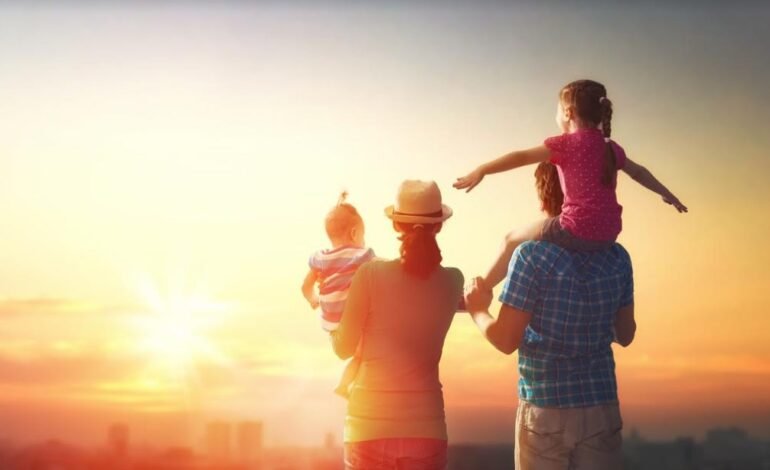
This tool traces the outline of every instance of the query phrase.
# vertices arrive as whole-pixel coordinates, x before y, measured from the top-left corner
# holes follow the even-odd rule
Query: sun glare
[[[220,364],[227,364],[227,357],[216,346],[210,336],[213,329],[222,323],[224,316],[230,311],[225,303],[214,301],[200,294],[180,291],[163,294],[155,287],[145,287],[142,296],[149,311],[136,316],[134,321],[139,337],[137,347],[140,353],[147,355],[153,369],[162,369],[166,378],[189,381],[195,373],[195,366],[201,362],[210,362]]]

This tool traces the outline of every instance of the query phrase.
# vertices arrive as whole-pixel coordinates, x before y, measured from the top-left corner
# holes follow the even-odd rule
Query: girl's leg
[[[522,243],[526,241],[539,239],[545,223],[547,219],[536,222],[522,229],[515,230],[507,234],[500,248],[500,251],[494,263],[487,272],[483,279],[484,288],[492,289],[506,277],[509,264],[514,251]]]

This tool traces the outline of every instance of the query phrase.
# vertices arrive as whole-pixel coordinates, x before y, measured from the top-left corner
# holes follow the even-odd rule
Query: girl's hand
[[[686,213],[688,212],[688,208],[681,203],[678,198],[674,197],[675,196],[667,197],[665,196],[662,198],[664,202],[670,205],[673,205],[675,209],[676,208],[679,213]]]
[[[466,176],[458,178],[453,185],[454,188],[459,189],[466,189],[466,192],[469,192],[483,180],[484,176],[484,172],[477,168]]]

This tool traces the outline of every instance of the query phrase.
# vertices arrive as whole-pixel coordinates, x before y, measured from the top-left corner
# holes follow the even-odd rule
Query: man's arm
[[[305,298],[309,303],[313,309],[317,308],[319,304],[318,296],[315,292],[314,288],[318,278],[317,272],[311,269],[307,274],[303,282],[302,287],[302,293]]]
[[[661,196],[664,202],[673,206],[681,213],[689,211],[670,190],[659,181],[655,177],[648,169],[627,158],[622,170],[633,179],[644,187],[656,193]]]
[[[625,347],[629,346],[632,342],[634,340],[636,328],[636,324],[634,316],[634,303],[630,303],[630,304],[620,308],[616,314],[615,321],[615,330],[616,342]]]
[[[478,277],[473,282],[473,287],[467,298],[468,308],[472,318],[483,335],[494,347],[505,354],[511,354],[518,349],[527,326],[531,320],[531,314],[505,304],[502,305],[499,314],[496,319],[491,316],[488,310],[492,297],[492,291],[484,291],[479,288]]]

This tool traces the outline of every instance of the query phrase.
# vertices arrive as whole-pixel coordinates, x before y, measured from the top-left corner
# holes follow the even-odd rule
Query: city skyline
[[[165,448],[143,444],[137,446],[132,441],[130,428],[122,423],[114,423],[107,429],[106,440],[99,446],[85,447],[57,439],[20,446],[0,440],[0,466],[8,470],[22,470],[52,467],[61,470],[74,470],[86,467],[93,470],[154,470],[171,467],[177,470],[317,470],[338,468],[343,450],[329,434],[324,437],[322,446],[304,447],[264,447],[261,439],[262,423],[254,421],[235,423],[218,421],[207,423],[203,447],[171,446]],[[716,428],[708,430],[705,440],[699,441],[685,435],[670,441],[649,440],[633,429],[624,441],[624,468],[631,470],[706,470],[728,468],[735,470],[752,470],[770,466],[770,440],[751,439],[745,431],[737,428]],[[513,463],[513,446],[509,443],[483,445],[453,444],[449,446],[449,470],[456,470],[510,468]],[[238,447],[234,453],[230,448],[234,446]]]

